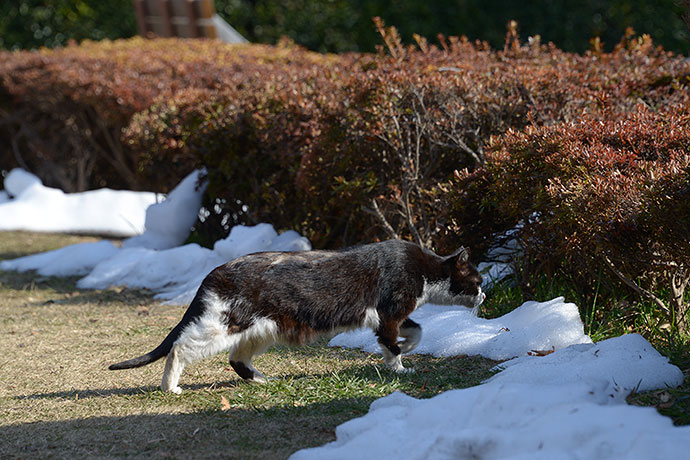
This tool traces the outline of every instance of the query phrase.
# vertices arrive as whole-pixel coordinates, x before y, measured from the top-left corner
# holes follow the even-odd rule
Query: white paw
[[[401,353],[406,353],[411,351],[415,349],[417,345],[417,342],[415,342],[408,340],[404,340],[406,341],[400,341],[396,344],[400,347]]]
[[[395,362],[391,363],[386,363],[387,367],[391,370],[395,372],[400,374],[409,373],[413,373],[416,371],[412,368],[406,368],[399,362]]]
[[[182,389],[178,386],[175,387],[170,389],[169,391],[177,395],[181,394],[182,393]]]
[[[251,379],[247,379],[248,382],[250,382],[259,384],[263,384],[267,383],[269,379],[263,375],[261,374],[256,375],[256,373]]]
[[[416,372],[414,368],[406,368],[402,367],[402,368],[396,370],[397,373],[405,374],[411,374]]]

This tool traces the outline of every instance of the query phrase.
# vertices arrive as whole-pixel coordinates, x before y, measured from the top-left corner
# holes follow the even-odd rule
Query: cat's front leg
[[[421,340],[422,334],[422,329],[420,325],[414,321],[408,318],[401,322],[399,336],[406,340],[402,341],[397,341],[402,353],[407,353],[415,349]]]
[[[402,365],[401,358],[401,349],[397,342],[399,331],[399,327],[396,321],[391,321],[389,320],[381,324],[376,333],[378,337],[378,341],[381,348],[386,366],[398,373],[413,372],[415,370],[406,368]]]

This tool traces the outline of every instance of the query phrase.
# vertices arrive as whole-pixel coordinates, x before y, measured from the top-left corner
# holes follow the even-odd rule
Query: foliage
[[[687,100],[654,111],[641,104],[635,112],[601,120],[584,117],[578,122],[531,128],[519,133],[510,132],[496,141],[489,154],[486,168],[460,178],[455,190],[470,190],[477,199],[465,199],[460,203],[478,228],[488,228],[500,217],[505,228],[522,223],[516,234],[523,246],[523,271],[530,274],[521,281],[529,286],[535,275],[565,273],[580,293],[610,297],[621,284],[654,303],[665,314],[663,318],[675,328],[688,330],[686,287],[690,278],[690,271],[687,193],[690,182],[690,168]],[[654,292],[667,292],[667,299],[661,299]],[[599,291],[603,271],[604,289]]]
[[[420,2],[416,0],[215,0],[217,12],[252,42],[275,44],[284,36],[309,49],[323,52],[372,51],[379,42],[379,36],[371,21],[373,17],[382,17],[386,22],[397,26],[405,43],[413,43],[415,34],[434,38],[437,34],[467,36],[471,40],[486,40],[496,49],[503,44],[503,31],[508,20],[517,20],[522,36],[541,36],[543,42],[553,42],[561,49],[584,53],[591,38],[598,37],[608,50],[613,47],[628,26],[648,34],[667,49],[687,55],[690,46],[680,13],[688,9],[677,0],[615,0],[604,2],[597,0],[545,0],[522,3],[506,0],[500,0],[489,3],[477,0],[439,0],[432,2]],[[131,0],[102,0],[95,2],[80,0],[13,0],[0,4],[0,48],[17,49],[64,46],[70,40],[128,38],[136,33],[134,13]]]
[[[599,37],[609,50],[617,43],[627,27],[649,34],[667,49],[682,53],[690,51],[688,36],[680,16],[683,8],[677,0],[614,0],[603,2],[599,0],[546,0],[527,2],[504,0],[489,2],[477,0],[439,0],[431,2],[421,2],[417,0],[333,0],[326,1],[288,0],[215,0],[218,13],[251,41],[275,44],[283,35],[310,49],[325,52],[362,51],[371,52],[380,40],[370,18],[379,16],[387,23],[396,25],[405,43],[412,43],[414,34],[433,38],[440,33],[446,35],[466,36],[471,40],[486,40],[495,48],[503,45],[503,31],[508,20],[516,20],[520,25],[521,34],[526,37],[540,35],[544,42],[553,42],[561,49],[578,52],[587,51],[590,38]]]
[[[463,39],[441,37],[438,47],[416,35],[416,47],[404,45],[397,30],[375,21],[384,44],[377,54],[320,55],[284,41],[279,47],[256,45],[231,46],[204,40],[133,40],[84,44],[53,51],[4,53],[0,62],[0,133],[4,165],[24,165],[49,183],[71,190],[103,186],[166,190],[193,168],[206,165],[211,183],[205,196],[206,218],[197,225],[201,243],[223,236],[232,224],[270,221],[279,229],[293,228],[308,236],[317,247],[334,247],[395,236],[409,239],[444,252],[465,243],[479,258],[501,232],[518,227],[524,253],[522,273],[566,276],[588,299],[599,285],[601,297],[622,287],[653,302],[674,328],[686,329],[684,292],[688,283],[688,146],[689,62],[655,46],[650,37],[629,31],[611,53],[596,47],[583,55],[568,53],[534,39],[522,44],[512,23],[501,51]],[[526,275],[520,281],[527,289],[532,281]]]
[[[135,18],[131,0],[100,0],[96,2],[81,0],[12,0],[0,4],[0,49],[33,49],[41,47],[56,47],[66,45],[70,39],[80,41],[86,39],[97,40],[130,37],[136,33]]]
[[[72,191],[105,186],[118,188],[166,190],[180,178],[180,171],[188,171],[197,162],[178,156],[163,170],[149,169],[151,154],[146,150],[134,150],[121,141],[121,132],[135,114],[151,107],[156,100],[168,98],[187,88],[202,88],[210,91],[234,87],[246,77],[260,80],[260,76],[295,60],[293,51],[257,45],[231,47],[212,41],[161,39],[153,41],[136,38],[127,41],[86,43],[52,51],[0,53],[0,134],[4,167],[21,166],[38,174],[46,184]],[[313,53],[301,53],[298,65],[305,66],[330,59]]]

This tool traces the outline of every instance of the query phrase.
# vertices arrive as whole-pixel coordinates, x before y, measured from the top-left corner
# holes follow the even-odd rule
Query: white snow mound
[[[142,247],[152,249],[169,249],[180,245],[186,240],[197,218],[201,204],[203,194],[208,184],[205,180],[197,189],[201,175],[205,174],[205,170],[196,170],[187,176],[169,193],[164,201],[149,206],[145,213],[145,230],[143,234],[132,237],[123,242],[122,248]]]
[[[367,415],[344,423],[336,428],[337,440],[320,447],[297,451],[290,460],[373,459],[443,460],[458,459],[492,459],[535,460],[584,459],[592,460],[684,458],[690,449],[690,427],[674,427],[670,419],[657,413],[655,409],[622,405],[602,405],[596,401],[585,384],[539,385],[512,383],[508,384],[487,384],[461,390],[451,390],[427,400],[418,400],[398,392],[374,401]]]
[[[560,349],[574,344],[591,343],[591,339],[584,334],[584,328],[576,305],[565,302],[562,296],[546,302],[527,302],[511,312],[497,319],[483,319],[473,315],[471,309],[461,306],[442,306],[426,304],[411,314],[410,318],[421,324],[423,330],[422,339],[414,352],[429,354],[436,356],[478,355],[497,360],[502,360],[525,355],[533,350]],[[373,331],[363,329],[336,335],[328,345],[352,348],[359,348],[369,352],[381,352]]]
[[[336,430],[337,441],[319,447],[298,451],[291,460],[322,460],[348,458],[369,459],[423,459],[436,460],[476,458],[487,459],[581,459],[596,460],[621,459],[684,458],[690,449],[690,426],[674,427],[670,419],[659,414],[655,409],[630,406],[625,403],[625,397],[640,381],[639,390],[679,385],[683,379],[682,373],[640,336],[633,334],[593,344],[574,345],[544,357],[519,358],[508,363],[508,368],[484,384],[466,389],[448,391],[430,399],[419,400],[397,392],[373,402],[367,415],[341,424]]]
[[[8,195],[14,197],[18,197],[27,189],[35,185],[42,186],[42,182],[37,176],[19,168],[15,168],[9,172],[4,181],[5,190]]]
[[[288,231],[278,235],[272,225],[266,223],[262,223],[255,226],[248,226],[238,225],[233,227],[229,235],[225,239],[217,241],[214,245],[214,252],[226,260],[231,260],[251,253],[267,251],[303,251],[311,249],[311,245],[308,239],[303,237],[294,231]]]
[[[98,263],[115,255],[118,250],[111,242],[105,240],[97,242],[86,242],[68,246],[55,250],[0,262],[0,269],[20,271],[36,270],[42,276],[55,276],[86,275]]]
[[[191,279],[203,278],[209,271],[224,262],[211,251],[196,244],[189,244],[184,246],[158,251],[145,248],[136,248],[122,249],[112,257],[101,262],[85,277],[78,281],[77,286],[81,288],[92,289],[104,289],[113,285],[124,286],[149,289],[160,294],[175,293]]]
[[[573,345],[543,357],[533,356],[523,356],[503,363],[498,366],[502,371],[491,378],[488,382],[510,382],[530,384],[545,383],[557,385],[579,381],[587,382],[592,388],[601,388],[606,397],[615,398],[619,396],[625,397],[632,391],[646,391],[668,387],[676,387],[682,383],[684,378],[680,369],[669,364],[668,359],[656,351],[647,340],[638,334],[629,334],[595,343]],[[563,372],[564,367],[577,371]]]
[[[23,170],[17,168],[10,171],[4,181],[7,199],[3,202],[0,198],[0,230],[19,230],[43,232],[65,232],[119,236],[131,236],[143,232],[146,207],[157,202],[156,194],[148,192],[117,191],[106,189],[67,194],[58,189],[43,186],[39,178]]]
[[[294,251],[307,250],[311,248],[309,241],[292,230],[278,235],[271,224],[260,224],[256,226],[236,226],[232,228],[229,237],[217,242],[212,250],[193,244],[161,250],[142,248],[124,248],[112,257],[101,262],[85,277],[78,282],[79,288],[103,289],[113,285],[147,288],[157,293],[156,298],[164,299],[173,304],[186,304],[190,303],[203,280],[211,270],[237,257],[254,252],[267,250],[276,251]]]

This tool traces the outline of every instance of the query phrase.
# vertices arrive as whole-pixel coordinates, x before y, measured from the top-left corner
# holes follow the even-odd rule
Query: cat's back
[[[384,242],[361,245],[339,250],[315,250],[299,252],[263,252],[250,254],[233,260],[217,268],[209,274],[204,284],[217,288],[232,289],[249,286],[260,288],[270,285],[275,289],[279,285],[310,287],[321,289],[346,289],[353,283],[361,286],[366,285],[372,287],[378,285],[380,278],[397,277],[416,268],[422,255],[421,249],[412,243],[400,240],[389,240]]]

